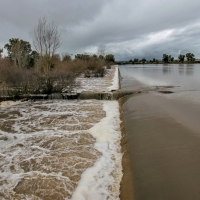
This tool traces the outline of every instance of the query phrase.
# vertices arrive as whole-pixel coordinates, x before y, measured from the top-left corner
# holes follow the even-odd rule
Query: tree
[[[171,60],[171,55],[169,55],[168,57],[168,61],[170,64]]]
[[[34,67],[36,63],[39,58],[39,54],[35,51],[32,51],[29,57],[29,67]]]
[[[85,60],[85,61],[90,59],[90,55],[86,54],[77,54],[76,56],[75,54],[75,59]]]
[[[115,59],[113,54],[109,54],[105,56],[105,60],[109,62],[115,62]]]
[[[163,54],[163,59],[162,59],[164,63],[169,63],[169,55],[165,54]],[[170,57],[171,59],[171,56]]]
[[[187,60],[188,61],[194,61],[195,59],[194,58],[194,54],[192,53],[188,53],[186,54]]]
[[[35,60],[32,59],[35,59],[34,55],[36,55],[36,52],[32,51],[30,43],[26,41],[18,39],[19,38],[13,38],[8,41],[10,42],[3,47],[6,49],[7,49],[9,60],[10,58],[10,61],[20,68],[27,68],[34,65]]]
[[[95,54],[93,54],[93,58],[97,59],[99,57]]]
[[[105,57],[106,53],[106,45],[102,44],[98,46],[97,55],[100,56],[101,56]]]
[[[0,60],[2,57],[3,49],[0,49]]]
[[[144,57],[142,60],[142,63],[145,63],[146,61],[146,59]]]
[[[60,33],[57,26],[53,22],[49,24],[44,16],[43,18],[39,19],[39,22],[35,30],[34,31],[34,39],[33,43],[36,50],[39,54],[41,61],[42,69],[46,72],[50,70],[53,65],[52,61],[52,57],[53,57],[60,46]]]
[[[186,56],[181,54],[178,56],[179,62],[184,62],[185,57]]]
[[[99,54],[99,59],[104,60],[106,58],[104,56],[100,55]]]
[[[137,63],[138,62],[138,58],[134,58],[134,62]]]
[[[33,43],[36,50],[39,54],[41,56],[47,55],[50,57],[54,55],[59,47],[60,47],[60,33],[57,26],[53,22],[51,23],[47,23],[47,21],[45,17],[41,19],[39,19],[38,25],[34,31],[34,39]]]
[[[62,55],[62,61],[70,61],[71,59],[71,55],[67,53],[66,53]]]

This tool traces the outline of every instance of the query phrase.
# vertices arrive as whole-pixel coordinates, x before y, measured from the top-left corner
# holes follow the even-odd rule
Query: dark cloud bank
[[[54,21],[59,27],[61,31],[62,45],[60,49],[60,53],[67,52],[71,54],[84,53],[97,53],[97,47],[101,44],[105,44],[107,53],[113,53],[117,60],[125,60],[132,59],[136,57],[140,58],[144,57],[150,59],[154,58],[161,59],[163,53],[171,54],[176,58],[180,53],[184,54],[188,52],[194,53],[196,58],[200,58],[200,1],[194,0],[176,0],[172,1],[164,0],[128,0],[124,1],[118,0],[103,1],[95,0],[73,0],[75,1],[67,0],[36,0],[32,1],[22,0],[14,1],[0,0],[0,47],[7,43],[10,38],[18,38],[32,42],[33,38],[33,31],[38,22],[39,18],[45,16],[50,21]]]

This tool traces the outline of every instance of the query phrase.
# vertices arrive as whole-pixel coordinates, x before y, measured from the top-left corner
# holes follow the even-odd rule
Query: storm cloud
[[[58,53],[66,52],[71,54],[84,53],[96,53],[98,46],[102,44],[106,45],[106,52],[111,53],[115,55],[116,60],[126,60],[144,57],[148,59],[156,58],[161,59],[164,53],[170,54],[176,58],[180,53],[184,54],[188,52],[194,53],[196,58],[200,58],[200,1],[194,0],[176,0],[172,1],[164,0],[112,0],[108,1],[104,0],[84,0],[58,0],[36,0],[32,1],[22,0],[12,1],[4,0],[0,0],[0,49],[6,44],[10,38],[18,38],[32,42],[34,29],[37,25],[39,18],[45,16],[49,22],[53,21],[58,25],[61,32],[61,40],[62,44]]]

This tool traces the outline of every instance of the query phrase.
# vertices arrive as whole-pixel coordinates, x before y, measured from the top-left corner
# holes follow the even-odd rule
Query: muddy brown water
[[[87,130],[91,128],[94,124],[99,122],[106,114],[103,108],[102,102],[93,100],[89,101],[60,101],[49,101],[27,102],[5,108],[0,109],[0,174],[0,199],[13,200],[23,200],[21,199],[37,200],[41,199],[46,200],[57,200],[70,199],[81,178],[82,173],[88,168],[93,166],[96,160],[100,158],[102,154],[94,148],[95,138],[89,134]]]
[[[135,197],[132,199],[141,200],[169,200],[167,199],[186,200],[191,199],[196,200],[200,199],[200,122],[200,92],[196,84],[200,84],[198,80],[200,65],[193,66],[192,70],[186,65],[181,66],[181,70],[186,73],[180,73],[180,67],[169,65],[167,71],[165,66],[150,66],[134,68],[131,66],[123,66],[119,69],[124,79],[121,83],[123,89],[134,89],[144,87],[154,87],[153,80],[162,86],[165,81],[167,85],[174,85],[173,94],[162,94],[155,92],[133,95],[123,104],[124,117],[124,121],[127,135],[128,145],[131,161],[131,165],[133,185],[132,187]]]

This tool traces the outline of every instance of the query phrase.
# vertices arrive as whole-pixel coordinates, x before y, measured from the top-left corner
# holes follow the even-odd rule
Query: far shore
[[[176,61],[172,62],[164,62],[160,61],[156,62],[148,62],[150,61],[142,62],[135,62],[125,61],[121,61],[119,62],[115,62],[119,65],[131,65],[129,64],[134,65],[138,65],[142,64],[140,65],[151,64],[163,64],[161,65],[166,64],[174,64],[178,65],[183,64],[200,64],[200,61],[190,62],[187,61],[183,62],[177,62],[179,61],[175,62]]]

